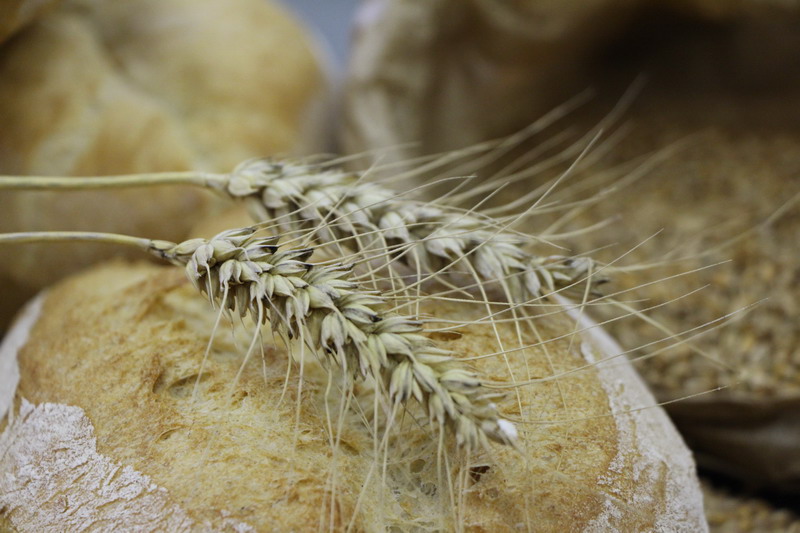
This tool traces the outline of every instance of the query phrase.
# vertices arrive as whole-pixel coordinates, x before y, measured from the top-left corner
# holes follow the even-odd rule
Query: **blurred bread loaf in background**
[[[59,3],[0,45],[0,175],[73,175],[86,176],[183,170],[228,171],[245,158],[317,149],[326,85],[316,45],[308,31],[278,4],[268,0],[136,0],[121,2],[98,0],[72,0]],[[0,192],[0,231],[71,230],[105,231],[176,240],[182,238],[193,224],[209,214],[215,200],[209,193],[189,188],[163,187],[150,189],[79,192]],[[0,304],[0,324],[4,324],[20,304],[42,287],[101,258],[121,253],[100,245],[72,246],[46,245],[3,250],[0,274],[5,296]]]

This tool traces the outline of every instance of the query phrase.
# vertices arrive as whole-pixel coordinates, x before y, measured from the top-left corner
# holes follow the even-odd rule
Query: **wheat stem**
[[[41,232],[37,231],[35,232],[24,232],[0,234],[0,244],[17,244],[51,242],[97,242],[120,245],[133,246],[145,250],[150,249],[153,241],[149,239],[111,233],[74,231],[59,231]]]
[[[265,159],[243,162],[229,174],[183,172],[90,178],[20,177],[0,177],[0,189],[76,189],[178,184],[201,186],[219,191],[233,198],[247,201],[254,218],[260,222],[271,221],[282,234],[303,230],[317,242],[345,242],[359,252],[370,246],[413,245],[395,259],[413,268],[420,265],[426,272],[449,276],[461,261],[468,263],[466,270],[475,270],[483,280],[491,283],[504,278],[512,279],[509,293],[515,302],[529,301],[561,289],[570,290],[582,282],[597,286],[606,279],[586,276],[588,272],[597,270],[590,259],[556,255],[541,257],[523,251],[524,239],[504,224],[498,227],[498,221],[471,210],[464,212],[432,203],[422,203],[405,198],[390,189],[365,181],[362,174],[345,172],[325,164],[308,164]],[[370,234],[378,235],[365,244],[359,237]]]
[[[183,172],[172,172],[93,177],[18,176],[0,176],[0,189],[19,190],[71,190],[121,188],[162,185],[191,185],[214,188],[218,184],[225,183],[226,175],[192,171]]]

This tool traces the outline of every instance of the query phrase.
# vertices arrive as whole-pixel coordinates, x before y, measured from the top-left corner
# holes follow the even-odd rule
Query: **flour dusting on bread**
[[[0,345],[0,418],[5,416],[12,404],[19,379],[19,370],[17,362],[17,354],[27,341],[31,330],[37,321],[42,309],[42,303],[44,299],[44,293],[40,293],[37,297],[30,301],[18,316],[17,320],[5,336]]]
[[[97,528],[109,531],[234,531],[238,533],[253,532],[253,528],[242,522],[227,520],[221,530],[192,520],[172,499],[167,490],[154,484],[149,477],[128,466],[123,466],[97,452],[93,426],[81,408],[62,404],[46,403],[36,406],[23,399],[18,418],[0,435],[0,507],[19,531],[83,531]]]

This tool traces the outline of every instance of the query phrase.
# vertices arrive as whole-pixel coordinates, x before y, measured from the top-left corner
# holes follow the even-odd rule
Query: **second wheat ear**
[[[281,248],[274,237],[258,237],[254,227],[224,231],[211,239],[193,239],[179,243],[103,233],[64,232],[37,232],[0,235],[0,244],[51,241],[82,241],[105,242],[138,247],[185,269],[190,281],[216,305],[242,316],[249,315],[259,323],[269,322],[273,328],[287,337],[307,343],[319,354],[331,359],[351,377],[373,378],[381,392],[387,395],[392,408],[406,406],[413,398],[425,407],[430,422],[440,429],[447,428],[453,433],[459,446],[471,450],[488,446],[490,441],[513,445],[517,435],[514,424],[500,417],[494,402],[498,395],[487,391],[480,379],[424,335],[420,323],[412,317],[381,312],[384,298],[360,288],[350,277],[352,269],[340,263],[322,264],[307,262],[314,249]]]
[[[282,233],[305,232],[318,242],[342,242],[356,251],[403,249],[395,259],[423,275],[433,274],[451,276],[457,271],[469,271],[480,283],[504,280],[507,297],[515,303],[533,302],[552,292],[574,290],[581,295],[607,280],[597,273],[602,269],[589,258],[558,255],[539,256],[524,252],[525,240],[493,219],[471,211],[464,211],[433,202],[418,202],[402,197],[394,190],[366,181],[362,174],[347,172],[329,164],[318,164],[270,159],[257,159],[243,162],[228,174],[181,172],[90,178],[66,177],[0,177],[0,189],[57,190],[97,188],[116,188],[176,184],[185,184],[214,189],[233,199],[245,201],[255,221],[275,225]]]

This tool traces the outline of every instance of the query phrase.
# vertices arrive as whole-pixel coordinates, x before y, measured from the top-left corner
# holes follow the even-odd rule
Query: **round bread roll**
[[[93,176],[162,171],[200,170],[226,172],[245,159],[279,153],[308,150],[325,85],[310,37],[280,6],[265,0],[134,0],[130,1],[72,0],[61,3],[0,48],[0,174]],[[0,231],[71,230],[109,231],[179,241],[196,221],[208,215],[213,195],[193,188],[162,187],[153,189],[80,192],[0,192]],[[51,245],[30,247],[4,256],[0,266],[0,283],[5,289],[0,308],[0,326],[16,307],[41,287],[117,251],[103,246],[70,247]]]
[[[115,262],[100,266],[53,286],[20,320],[0,352],[5,366],[18,359],[20,379],[11,418],[0,437],[0,520],[16,531],[71,531],[89,529],[155,531],[308,531],[312,530],[399,531],[465,530],[470,531],[706,531],[700,490],[691,455],[665,415],[624,359],[602,360],[620,349],[596,327],[534,348],[471,361],[481,375],[494,381],[562,376],[513,389],[497,403],[501,414],[517,423],[519,447],[497,445],[468,455],[453,449],[450,436],[440,446],[433,430],[413,411],[398,419],[377,457],[372,432],[373,395],[364,382],[358,383],[348,406],[341,408],[343,395],[314,356],[304,358],[302,379],[294,362],[287,379],[288,351],[264,334],[263,347],[243,366],[242,353],[250,338],[247,328],[220,326],[206,362],[203,358],[216,315],[177,268]],[[498,351],[492,324],[473,324],[455,331],[428,334],[458,358]],[[424,314],[471,321],[483,313],[450,301],[422,306]],[[539,333],[547,340],[575,331],[574,319],[561,314],[535,322]],[[496,323],[500,340],[508,347],[518,343],[513,323]],[[14,388],[7,383],[2,393],[8,402]]]

